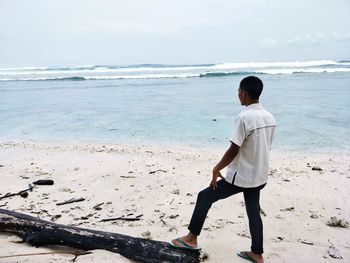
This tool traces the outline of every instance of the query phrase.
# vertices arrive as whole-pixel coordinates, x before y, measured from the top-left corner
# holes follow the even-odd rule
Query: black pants
[[[252,242],[251,251],[258,254],[263,254],[263,226],[262,221],[260,215],[260,203],[259,205],[260,190],[264,188],[265,184],[255,188],[242,188],[229,183],[224,180],[217,181],[217,187],[214,191],[211,187],[209,187],[203,190],[198,194],[196,205],[188,228],[190,232],[196,235],[200,234],[202,228],[208,212],[212,204],[220,199],[224,199],[228,197],[238,193],[243,192],[245,201],[247,215],[249,220],[249,226]]]

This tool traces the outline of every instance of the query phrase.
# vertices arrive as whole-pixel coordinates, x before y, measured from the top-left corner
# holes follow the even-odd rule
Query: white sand
[[[17,192],[27,188],[29,183],[39,179],[52,179],[56,183],[51,186],[37,186],[26,199],[17,196],[0,200],[0,206],[6,204],[3,208],[37,216],[50,221],[54,215],[63,215],[55,222],[141,237],[142,233],[150,231],[152,239],[167,241],[187,233],[187,228],[196,200],[196,194],[210,183],[212,168],[219,160],[226,149],[210,149],[180,146],[118,145],[96,143],[90,144],[70,142],[45,143],[41,142],[11,142],[1,141],[0,146],[0,193]],[[262,192],[261,207],[266,214],[263,218],[264,230],[265,262],[350,262],[350,228],[331,227],[326,224],[332,215],[350,222],[350,157],[345,153],[310,154],[298,152],[289,153],[273,151],[271,159],[271,171],[268,184]],[[234,254],[241,250],[250,250],[250,240],[242,194],[215,203],[210,211],[199,241],[204,250],[210,257],[204,262],[245,262]],[[58,252],[67,248],[34,248],[27,244],[14,243],[14,236],[0,233],[0,262],[67,262],[75,256],[68,254],[37,255],[7,258],[2,257],[18,254]],[[131,262],[117,254],[97,249],[91,254],[78,257],[77,262]],[[101,219],[131,214],[135,216],[143,214],[142,220],[134,222],[99,222]],[[333,243],[343,257],[342,261],[328,257],[329,242]],[[82,197],[87,201],[56,207],[57,202]],[[103,202],[102,210],[96,211],[92,207]],[[312,166],[320,166],[324,171],[312,171]],[[291,211],[280,211],[292,207]],[[88,219],[80,219],[86,215]]]

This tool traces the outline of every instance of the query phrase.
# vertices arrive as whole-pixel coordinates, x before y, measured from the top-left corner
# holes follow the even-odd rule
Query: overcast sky
[[[21,0],[0,0],[0,67],[59,65],[112,65],[150,63],[177,64],[265,61],[285,61],[327,59],[350,59],[350,0],[185,0]]]

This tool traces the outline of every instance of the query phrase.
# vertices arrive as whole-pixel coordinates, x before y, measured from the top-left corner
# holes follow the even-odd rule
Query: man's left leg
[[[259,257],[262,261],[263,247],[263,225],[260,214],[260,191],[265,185],[261,186],[247,189],[243,192],[244,196],[247,214],[249,222],[249,227],[252,240],[251,250],[252,254],[250,255],[254,258],[257,257],[257,262],[260,262]]]

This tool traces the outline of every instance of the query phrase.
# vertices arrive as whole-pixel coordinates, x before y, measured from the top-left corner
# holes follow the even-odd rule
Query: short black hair
[[[258,77],[252,76],[248,76],[241,81],[240,84],[239,88],[246,91],[251,98],[257,100],[262,92],[263,88],[263,82]]]

